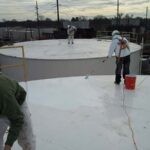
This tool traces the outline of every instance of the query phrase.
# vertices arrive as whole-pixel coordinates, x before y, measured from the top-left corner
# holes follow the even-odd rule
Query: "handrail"
[[[8,49],[17,48],[21,48],[22,54],[22,63],[14,64],[0,65],[0,67],[1,69],[6,68],[11,68],[18,67],[22,66],[24,71],[24,81],[27,81],[28,78],[27,73],[27,67],[26,58],[25,57],[24,46],[3,46],[5,47],[0,47],[0,49]]]
[[[122,33],[120,34],[126,37],[129,41],[137,43],[138,41],[139,34],[131,32],[127,32],[123,31],[119,33]],[[97,34],[97,38],[98,40],[103,39],[111,39],[112,36],[111,35],[112,31],[98,31]]]

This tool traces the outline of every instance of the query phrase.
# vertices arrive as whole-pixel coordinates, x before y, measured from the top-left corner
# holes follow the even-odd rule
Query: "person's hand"
[[[11,150],[11,146],[7,145],[5,145],[4,150]]]

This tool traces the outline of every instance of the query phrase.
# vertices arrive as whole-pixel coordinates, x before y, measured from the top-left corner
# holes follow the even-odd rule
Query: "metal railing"
[[[122,36],[126,37],[129,41],[134,43],[138,43],[139,34],[131,32],[120,32]],[[111,36],[112,32],[113,31],[98,31],[97,34],[97,36],[96,36],[98,40],[103,40],[101,39],[110,40],[112,39],[112,34]]]
[[[19,67],[23,67],[24,74],[23,75],[24,81],[27,81],[28,77],[27,69],[27,65],[25,57],[24,47],[22,46],[6,46],[4,47],[0,47],[0,50],[4,49],[4,50],[13,48],[17,48],[21,49],[22,54],[22,58],[21,61],[22,59],[21,63],[13,64],[0,64],[0,69],[9,68]]]

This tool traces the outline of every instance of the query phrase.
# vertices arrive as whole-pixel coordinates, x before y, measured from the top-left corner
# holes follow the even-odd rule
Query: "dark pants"
[[[120,58],[116,57],[116,69],[115,73],[116,73],[115,81],[116,83],[120,83],[121,81],[121,71],[123,73],[123,77],[125,80],[125,75],[130,73],[129,69],[130,63],[130,56],[125,56],[127,57],[122,57]],[[123,72],[122,70],[123,68]]]

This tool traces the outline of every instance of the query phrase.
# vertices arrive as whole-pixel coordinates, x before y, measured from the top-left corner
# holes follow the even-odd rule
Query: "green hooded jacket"
[[[10,79],[1,73],[0,74],[0,116],[2,117],[6,117],[10,121],[10,125],[9,132],[6,141],[6,143],[4,144],[12,146],[15,141],[17,140],[18,136],[23,124],[23,118],[24,118],[23,114],[20,109],[20,105],[22,105],[25,100],[26,94],[25,90],[15,81]]]

